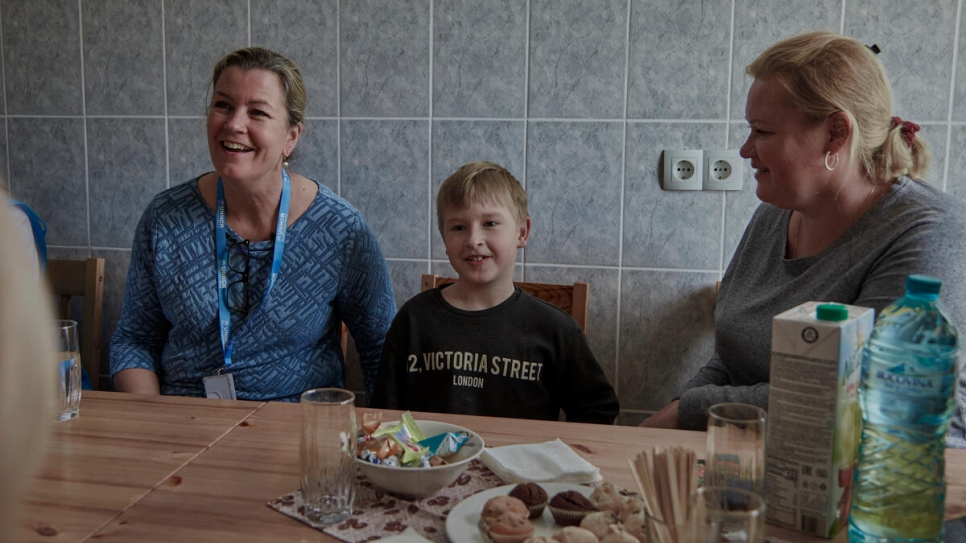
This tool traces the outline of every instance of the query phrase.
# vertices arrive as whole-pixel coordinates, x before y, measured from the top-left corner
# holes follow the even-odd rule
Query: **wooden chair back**
[[[80,342],[81,364],[89,374],[94,390],[99,389],[101,350],[101,339],[104,287],[105,262],[103,258],[88,258],[84,260],[71,260],[51,259],[47,261],[46,276],[56,300],[56,312],[59,319],[70,319],[70,311],[71,299],[78,296],[83,297],[83,316]]]
[[[533,296],[553,304],[559,307],[573,316],[586,335],[587,331],[589,303],[589,284],[584,282],[576,282],[572,284],[557,284],[522,282],[515,282],[514,284]],[[456,278],[441,277],[435,274],[423,274],[421,281],[421,291],[425,291],[446,283],[456,283]]]

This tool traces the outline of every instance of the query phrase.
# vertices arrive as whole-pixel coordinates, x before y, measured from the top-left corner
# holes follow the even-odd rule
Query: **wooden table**
[[[84,391],[79,418],[57,424],[45,467],[26,498],[24,533],[18,540],[36,542],[131,541],[333,542],[338,540],[267,507],[267,501],[298,488],[299,407],[295,404],[226,401],[176,397],[155,397],[116,393]],[[419,416],[459,424],[480,432],[488,446],[545,441],[559,437],[601,470],[605,478],[625,488],[636,489],[626,461],[640,450],[655,445],[688,447],[704,455],[705,433],[696,432],[435,414]],[[948,450],[947,455],[947,514],[966,512],[966,450]],[[828,541],[769,526],[769,534],[793,542]],[[834,541],[846,541],[844,532]]]

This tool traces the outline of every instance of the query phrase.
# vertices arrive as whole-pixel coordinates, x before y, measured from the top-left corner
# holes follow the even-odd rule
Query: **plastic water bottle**
[[[906,295],[883,310],[864,349],[859,394],[863,423],[858,465],[855,475],[849,533],[849,542],[942,542],[944,535],[945,470],[944,451],[950,417],[954,413],[958,368],[958,331],[937,301],[942,282],[929,276],[909,275],[906,284]]]

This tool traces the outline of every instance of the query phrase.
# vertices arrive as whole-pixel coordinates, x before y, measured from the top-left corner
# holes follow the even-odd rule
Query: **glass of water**
[[[56,421],[65,421],[77,417],[81,398],[82,378],[81,364],[77,328],[77,322],[72,320],[60,320],[56,322],[58,358],[58,396],[60,406],[56,416]]]

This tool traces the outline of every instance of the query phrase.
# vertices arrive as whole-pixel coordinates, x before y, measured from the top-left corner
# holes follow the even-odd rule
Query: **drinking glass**
[[[57,333],[58,357],[58,394],[60,407],[57,413],[56,421],[66,421],[78,416],[82,385],[81,380],[81,365],[76,321],[70,320],[60,320],[55,322],[55,329]]]
[[[357,436],[354,404],[356,396],[350,391],[334,388],[311,389],[301,394],[302,423],[300,441],[301,487],[305,508],[305,516],[311,521],[323,524],[339,523],[351,514],[355,494],[356,470],[354,459]]]
[[[764,543],[765,502],[760,494],[734,488],[715,486],[705,486],[697,489],[691,496],[689,511],[691,519],[690,528],[692,532],[687,540],[696,543]]]
[[[738,403],[723,403],[713,405],[709,410],[707,441],[707,455],[705,477],[706,484],[713,486],[724,486],[742,489],[764,496],[765,470],[765,445],[766,417],[764,409],[751,405]]]

